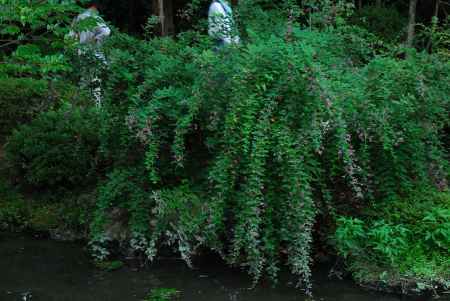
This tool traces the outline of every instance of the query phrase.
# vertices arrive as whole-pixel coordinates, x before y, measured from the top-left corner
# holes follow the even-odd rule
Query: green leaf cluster
[[[407,197],[387,200],[379,203],[369,210],[364,219],[347,217],[339,217],[337,225],[337,229],[334,237],[339,254],[347,258],[350,269],[360,282],[386,282],[390,285],[402,279],[405,283],[414,279],[417,291],[436,288],[436,286],[449,288],[450,254],[450,193],[446,192],[426,192],[422,190]]]
[[[179,291],[174,288],[154,288],[143,301],[169,301],[178,299],[180,295],[180,291]]]
[[[99,151],[99,140],[97,130],[100,120],[98,110],[90,108],[83,109],[77,107],[65,106],[55,111],[42,112],[29,124],[22,125],[11,134],[5,146],[5,159],[11,171],[11,176],[25,188],[62,190],[63,188],[70,189],[86,187],[90,181],[95,180],[97,168],[101,162],[101,157]]]

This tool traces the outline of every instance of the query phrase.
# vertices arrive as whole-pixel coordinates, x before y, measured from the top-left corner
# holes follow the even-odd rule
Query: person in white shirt
[[[82,20],[93,18],[95,22],[95,26],[79,31],[71,30],[69,36],[78,40],[80,46],[78,53],[81,57],[93,54],[98,61],[104,65],[107,64],[106,59],[101,49],[101,46],[105,39],[111,34],[111,30],[100,16],[97,8],[95,4],[91,4],[88,9],[87,9],[76,17],[73,23],[73,27],[79,26]],[[98,71],[95,66],[89,66],[85,66],[82,81],[83,84],[87,84],[91,87],[93,96],[96,104],[100,108],[102,100],[101,85],[101,80],[97,75]],[[86,65],[90,65],[90,63],[86,61]]]
[[[229,3],[225,0],[214,0],[211,4],[209,8],[208,15],[208,34],[216,41],[218,48],[219,48],[233,44],[238,44],[240,41],[240,39],[235,26],[232,9]]]
[[[88,9],[87,9],[76,17],[73,23],[73,26],[77,26],[81,21],[89,18],[93,18],[97,24],[95,26],[88,29],[83,30],[80,32],[76,32],[72,30],[69,35],[78,39],[79,43],[84,46],[89,46],[93,49],[98,51],[103,41],[111,34],[111,30],[106,24],[104,20],[100,16],[96,4],[91,4]]]

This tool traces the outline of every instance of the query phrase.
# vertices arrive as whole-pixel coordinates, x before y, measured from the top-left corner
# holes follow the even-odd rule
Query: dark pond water
[[[89,259],[79,244],[33,239],[29,237],[13,237],[0,234],[0,301],[30,300],[37,301],[135,301],[142,300],[151,288],[164,287],[175,288],[182,292],[180,300],[199,301],[284,301],[307,300],[299,291],[288,285],[280,285],[276,288],[262,285],[249,291],[250,280],[244,272],[227,268],[220,263],[202,263],[194,270],[186,268],[183,262],[175,260],[161,260],[147,269],[137,271],[129,266],[113,272],[105,272],[97,270],[90,264]],[[424,299],[380,294],[366,291],[356,286],[350,281],[329,280],[325,269],[315,272],[314,289],[314,300],[331,301],[397,301],[404,300],[427,301]]]

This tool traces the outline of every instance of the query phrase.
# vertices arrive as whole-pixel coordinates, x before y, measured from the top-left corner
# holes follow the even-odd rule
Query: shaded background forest
[[[107,20],[119,28],[133,34],[142,34],[145,24],[150,16],[155,15],[159,15],[158,5],[161,0],[133,0],[125,1],[103,0],[97,0],[101,13],[105,15]],[[185,0],[162,0],[168,7],[166,12],[173,21],[174,32],[177,33],[190,28],[195,24],[194,20],[206,17],[210,0],[199,0],[195,1]],[[417,3],[417,23],[429,24],[433,15],[435,15],[436,5],[440,5],[438,15],[440,20],[444,20],[448,17],[450,10],[450,5],[448,1],[436,0],[419,0]],[[408,17],[409,0],[355,0],[355,7],[360,10],[368,6],[383,7],[393,10],[397,10],[404,19]],[[277,1],[260,0],[256,2],[263,7],[268,8],[274,8],[278,5]],[[195,15],[185,13],[191,7],[195,7]],[[234,0],[230,3],[237,4],[238,0]],[[297,2],[301,4],[302,0]],[[377,21],[382,22],[382,20]]]

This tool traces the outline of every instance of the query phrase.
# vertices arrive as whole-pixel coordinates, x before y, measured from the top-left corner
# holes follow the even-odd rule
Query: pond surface
[[[290,285],[280,285],[275,288],[262,285],[252,290],[247,289],[252,282],[245,272],[228,268],[218,262],[197,264],[197,270],[188,269],[183,262],[176,260],[161,260],[147,269],[139,270],[128,267],[112,272],[105,272],[95,269],[91,264],[87,255],[80,244],[72,243],[64,243],[21,236],[15,237],[0,234],[0,301],[30,300],[39,301],[141,301],[152,288],[163,287],[175,288],[181,292],[180,300],[197,301],[282,301],[307,300],[301,293]],[[314,288],[314,301],[398,301],[402,300],[428,301],[423,298],[401,297],[376,293],[363,290],[349,281],[330,280],[327,276],[327,269],[315,271]]]

